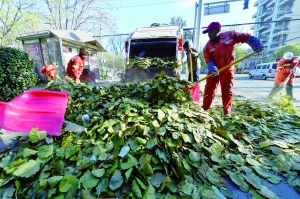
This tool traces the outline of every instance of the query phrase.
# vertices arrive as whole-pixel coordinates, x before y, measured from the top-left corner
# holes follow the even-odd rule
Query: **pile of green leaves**
[[[166,57],[162,58],[156,57],[153,58],[149,57],[134,57],[133,59],[129,59],[129,61],[127,65],[127,68],[145,69],[152,68],[176,68],[179,66],[177,61],[176,61],[174,57]]]
[[[13,49],[14,48],[0,46],[0,101],[5,101],[5,102],[9,101],[13,99],[17,96],[30,88],[30,85],[34,86],[37,81],[37,75],[33,71],[34,66],[33,62],[29,57],[27,53],[21,50]]]
[[[247,101],[234,101],[235,114],[229,119],[222,116],[220,106],[208,113],[201,110],[198,104],[190,102],[189,92],[182,91],[187,82],[165,77],[161,75],[147,82],[123,84],[104,87],[94,87],[57,81],[49,89],[54,90],[69,91],[70,97],[66,115],[67,120],[84,125],[87,129],[81,134],[64,130],[60,137],[46,137],[46,133],[33,129],[29,136],[20,140],[18,150],[7,151],[0,154],[1,184],[0,193],[6,197],[45,198],[104,198],[108,197],[157,199],[182,198],[234,198],[233,194],[226,186],[226,181],[222,178],[227,177],[243,191],[251,193],[254,198],[278,198],[278,196],[262,184],[262,178],[277,185],[281,180],[276,174],[282,174],[289,184],[300,190],[300,180],[297,174],[300,169],[300,134],[300,117],[268,104],[258,104]],[[87,113],[92,121],[82,123],[80,117]]]

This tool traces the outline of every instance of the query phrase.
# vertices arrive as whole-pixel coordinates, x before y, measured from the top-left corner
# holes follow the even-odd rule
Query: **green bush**
[[[38,79],[36,74],[33,70],[34,68],[34,64],[32,60],[30,60],[29,55],[24,51],[2,46],[0,48],[0,101],[9,101],[13,99],[20,94],[31,87],[35,85]]]

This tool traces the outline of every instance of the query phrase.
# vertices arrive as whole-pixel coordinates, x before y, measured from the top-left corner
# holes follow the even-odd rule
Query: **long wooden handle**
[[[248,55],[247,55],[244,57],[231,63],[228,65],[218,70],[219,73],[229,68],[233,65],[242,61],[245,59],[246,59],[253,55],[257,53],[255,50],[254,52],[253,52]],[[197,81],[197,83],[198,83],[208,78],[213,76],[214,75],[210,74],[205,77]]]
[[[187,50],[188,54],[188,58],[189,62],[188,63],[190,67],[190,70],[189,68],[191,77],[191,82],[193,82],[193,77],[192,62],[191,58],[190,45],[188,41],[188,52]]]

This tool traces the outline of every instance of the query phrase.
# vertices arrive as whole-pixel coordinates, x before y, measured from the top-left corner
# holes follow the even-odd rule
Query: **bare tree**
[[[12,46],[17,45],[15,39],[20,33],[20,32],[25,30],[28,25],[31,24],[31,29],[32,31],[32,27],[36,27],[37,26],[33,25],[38,23],[39,18],[36,12],[33,10],[37,4],[37,1],[29,0],[0,0],[0,33],[1,45],[8,46]]]
[[[113,36],[109,38],[107,46],[107,49],[112,52],[116,54],[117,55],[122,55],[124,54],[125,46],[125,42],[127,38],[127,36]]]
[[[113,18],[110,14],[108,8],[112,9],[108,1],[102,0],[41,0],[45,6],[46,9],[43,15],[48,23],[50,23],[52,29],[63,30],[84,30],[88,32],[97,32],[105,30],[110,32],[114,30],[115,25]]]

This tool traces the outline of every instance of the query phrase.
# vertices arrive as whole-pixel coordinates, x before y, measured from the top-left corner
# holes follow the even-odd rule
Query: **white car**
[[[275,78],[277,65],[277,62],[273,62],[269,63],[265,63],[259,64],[252,68],[251,69],[249,73],[249,78],[257,77],[262,79],[265,80],[268,78]]]

